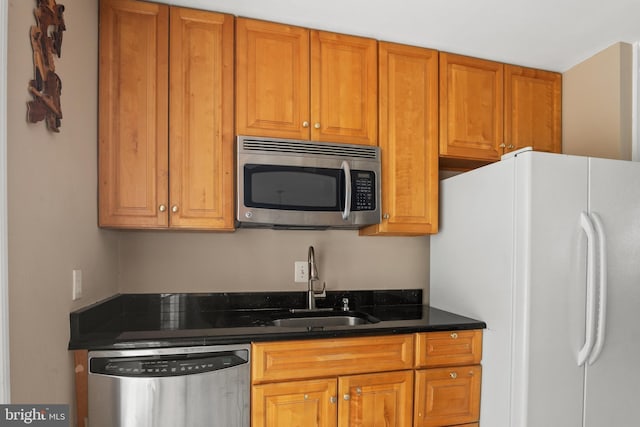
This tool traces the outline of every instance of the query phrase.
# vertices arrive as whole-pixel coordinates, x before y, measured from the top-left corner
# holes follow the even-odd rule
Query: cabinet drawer
[[[429,367],[459,365],[474,364],[480,363],[482,356],[482,330],[470,330],[468,331],[453,331],[421,333],[416,334],[416,367]]]
[[[333,376],[350,374],[411,369],[414,363],[413,342],[413,335],[396,335],[392,336],[307,340],[259,343],[252,344],[252,382],[255,383],[306,378]]]
[[[481,365],[444,368],[437,368],[417,370],[415,376],[414,426],[421,427],[451,426],[479,421],[481,380]]]

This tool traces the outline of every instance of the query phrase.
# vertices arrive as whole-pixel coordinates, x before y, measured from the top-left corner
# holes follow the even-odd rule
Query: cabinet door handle
[[[456,339],[458,338],[458,334],[455,332],[454,332],[450,334],[450,336],[452,339]]]
[[[317,121],[314,125],[315,130],[316,129],[320,129],[321,128],[321,124],[318,122]]]
[[[343,398],[345,401],[349,401],[350,400],[350,396],[349,394],[345,394],[344,393]]]
[[[310,124],[309,123],[308,121],[304,121],[302,124],[303,128],[308,128]]]
[[[362,393],[362,389],[359,387],[356,388],[356,393],[357,395],[361,395]]]
[[[331,396],[330,399],[330,403],[334,404],[337,403],[337,397],[335,396]]]
[[[165,212],[167,208],[166,209],[166,205],[162,204],[158,206],[160,207],[158,208],[160,212]]]
[[[177,205],[173,205],[171,209],[171,210],[173,213],[177,213],[179,210],[178,206]]]
[[[451,377],[449,378],[456,379],[457,377],[457,372],[450,372],[449,376]]]

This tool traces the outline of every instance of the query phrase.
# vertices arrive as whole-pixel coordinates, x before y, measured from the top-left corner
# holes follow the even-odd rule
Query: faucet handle
[[[349,299],[347,298],[342,298],[342,310],[345,311],[349,311]]]
[[[325,298],[326,296],[326,282],[323,282],[323,285],[321,290],[319,291],[313,290],[314,297],[319,298]]]

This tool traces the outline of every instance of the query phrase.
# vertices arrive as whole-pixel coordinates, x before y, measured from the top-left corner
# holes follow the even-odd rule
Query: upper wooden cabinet
[[[377,141],[377,40],[301,28],[288,25],[242,18],[238,18],[236,28],[236,134],[376,145]]]
[[[372,145],[377,145],[377,117],[378,111],[377,88],[377,40],[312,30],[311,34],[311,111],[312,125],[311,140],[328,141]]]
[[[503,141],[503,64],[490,61],[447,53],[440,53],[440,156],[477,159],[493,161],[498,160],[502,152],[500,146]]]
[[[542,151],[561,152],[561,74],[446,53],[440,53],[440,167],[468,168],[499,160],[500,156],[510,151],[529,146]]]
[[[164,227],[168,226],[168,215],[157,208],[162,204],[167,205],[168,189],[168,45],[169,8],[158,4],[124,0],[100,0],[99,69],[99,222],[101,226]]]
[[[233,16],[128,0],[100,0],[99,165],[99,225],[107,227],[148,228],[233,229]]]
[[[379,42],[379,145],[382,149],[382,208],[383,218],[381,223],[361,229],[360,235],[417,235],[437,232],[438,226],[438,51],[384,42]]]
[[[561,94],[562,74],[510,65],[505,65],[504,70],[505,74],[504,137],[507,151],[518,149],[530,146],[539,151],[561,152]]]
[[[236,126],[238,135],[268,136],[301,139],[309,139],[310,103],[309,82],[310,76],[309,47],[309,31],[303,28],[243,18],[237,18],[236,23]]]
[[[234,226],[234,158],[233,113],[233,32],[234,18],[229,15],[178,8],[171,8],[170,45],[170,140],[170,227],[232,230]]]

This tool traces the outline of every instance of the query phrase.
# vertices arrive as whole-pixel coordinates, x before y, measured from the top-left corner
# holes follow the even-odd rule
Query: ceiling
[[[237,15],[274,21],[420,46],[509,63],[562,72],[618,41],[632,42],[640,41],[640,0],[399,0],[159,0],[166,3],[231,13]]]

